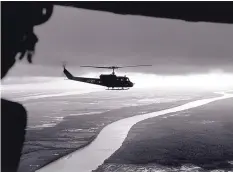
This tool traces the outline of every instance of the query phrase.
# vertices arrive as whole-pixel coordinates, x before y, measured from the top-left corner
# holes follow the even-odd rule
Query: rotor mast
[[[115,69],[118,69],[118,67],[113,66],[111,67],[113,71],[112,74],[113,75],[115,75]]]

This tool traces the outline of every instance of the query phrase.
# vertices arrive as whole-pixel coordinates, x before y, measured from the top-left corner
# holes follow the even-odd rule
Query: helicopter
[[[103,86],[107,87],[108,89],[106,90],[127,90],[135,85],[132,83],[128,77],[124,76],[118,76],[115,74],[115,70],[121,68],[137,67],[144,66],[153,66],[151,65],[144,65],[126,66],[110,66],[106,67],[100,66],[79,66],[82,67],[94,68],[103,69],[111,69],[113,70],[111,74],[102,74],[98,77],[100,78],[95,78],[77,77],[73,76],[66,68],[66,66],[67,65],[63,64],[63,72],[67,78],[67,79],[92,84]]]

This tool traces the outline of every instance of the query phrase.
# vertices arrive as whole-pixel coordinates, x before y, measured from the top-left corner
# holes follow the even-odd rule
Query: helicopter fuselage
[[[118,87],[133,87],[134,84],[130,81],[128,77],[124,76],[118,76],[111,74],[107,75],[100,75],[100,79],[103,84],[107,87],[113,87],[111,88]]]

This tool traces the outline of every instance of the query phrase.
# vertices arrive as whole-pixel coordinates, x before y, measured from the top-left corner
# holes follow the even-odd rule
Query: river
[[[142,115],[139,115],[123,119],[115,122],[107,126],[101,131],[97,137],[92,143],[87,146],[72,153],[36,171],[39,172],[49,172],[53,171],[60,172],[75,172],[79,171],[84,172],[90,172],[93,170],[97,169],[97,167],[103,163],[105,159],[109,158],[116,150],[120,148],[128,133],[131,127],[135,124],[143,120],[170,113],[177,112],[197,107],[210,103],[215,101],[233,97],[233,94],[221,93],[222,96],[214,98],[206,99],[199,100],[190,102],[183,105],[155,112]]]

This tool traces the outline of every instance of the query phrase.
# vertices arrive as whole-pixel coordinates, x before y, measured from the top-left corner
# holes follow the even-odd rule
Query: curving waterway
[[[87,146],[72,153],[38,170],[37,172],[50,172],[54,171],[59,172],[78,172],[76,171],[85,172],[90,172],[94,170],[113,154],[116,150],[120,148],[128,133],[131,127],[135,124],[141,121],[146,119],[151,118],[158,116],[181,111],[197,107],[219,100],[229,98],[233,98],[233,94],[219,93],[224,95],[215,98],[205,99],[199,100],[187,103],[183,105],[155,112],[142,115],[139,115],[127,118],[114,122],[102,129],[102,130],[94,141]]]

